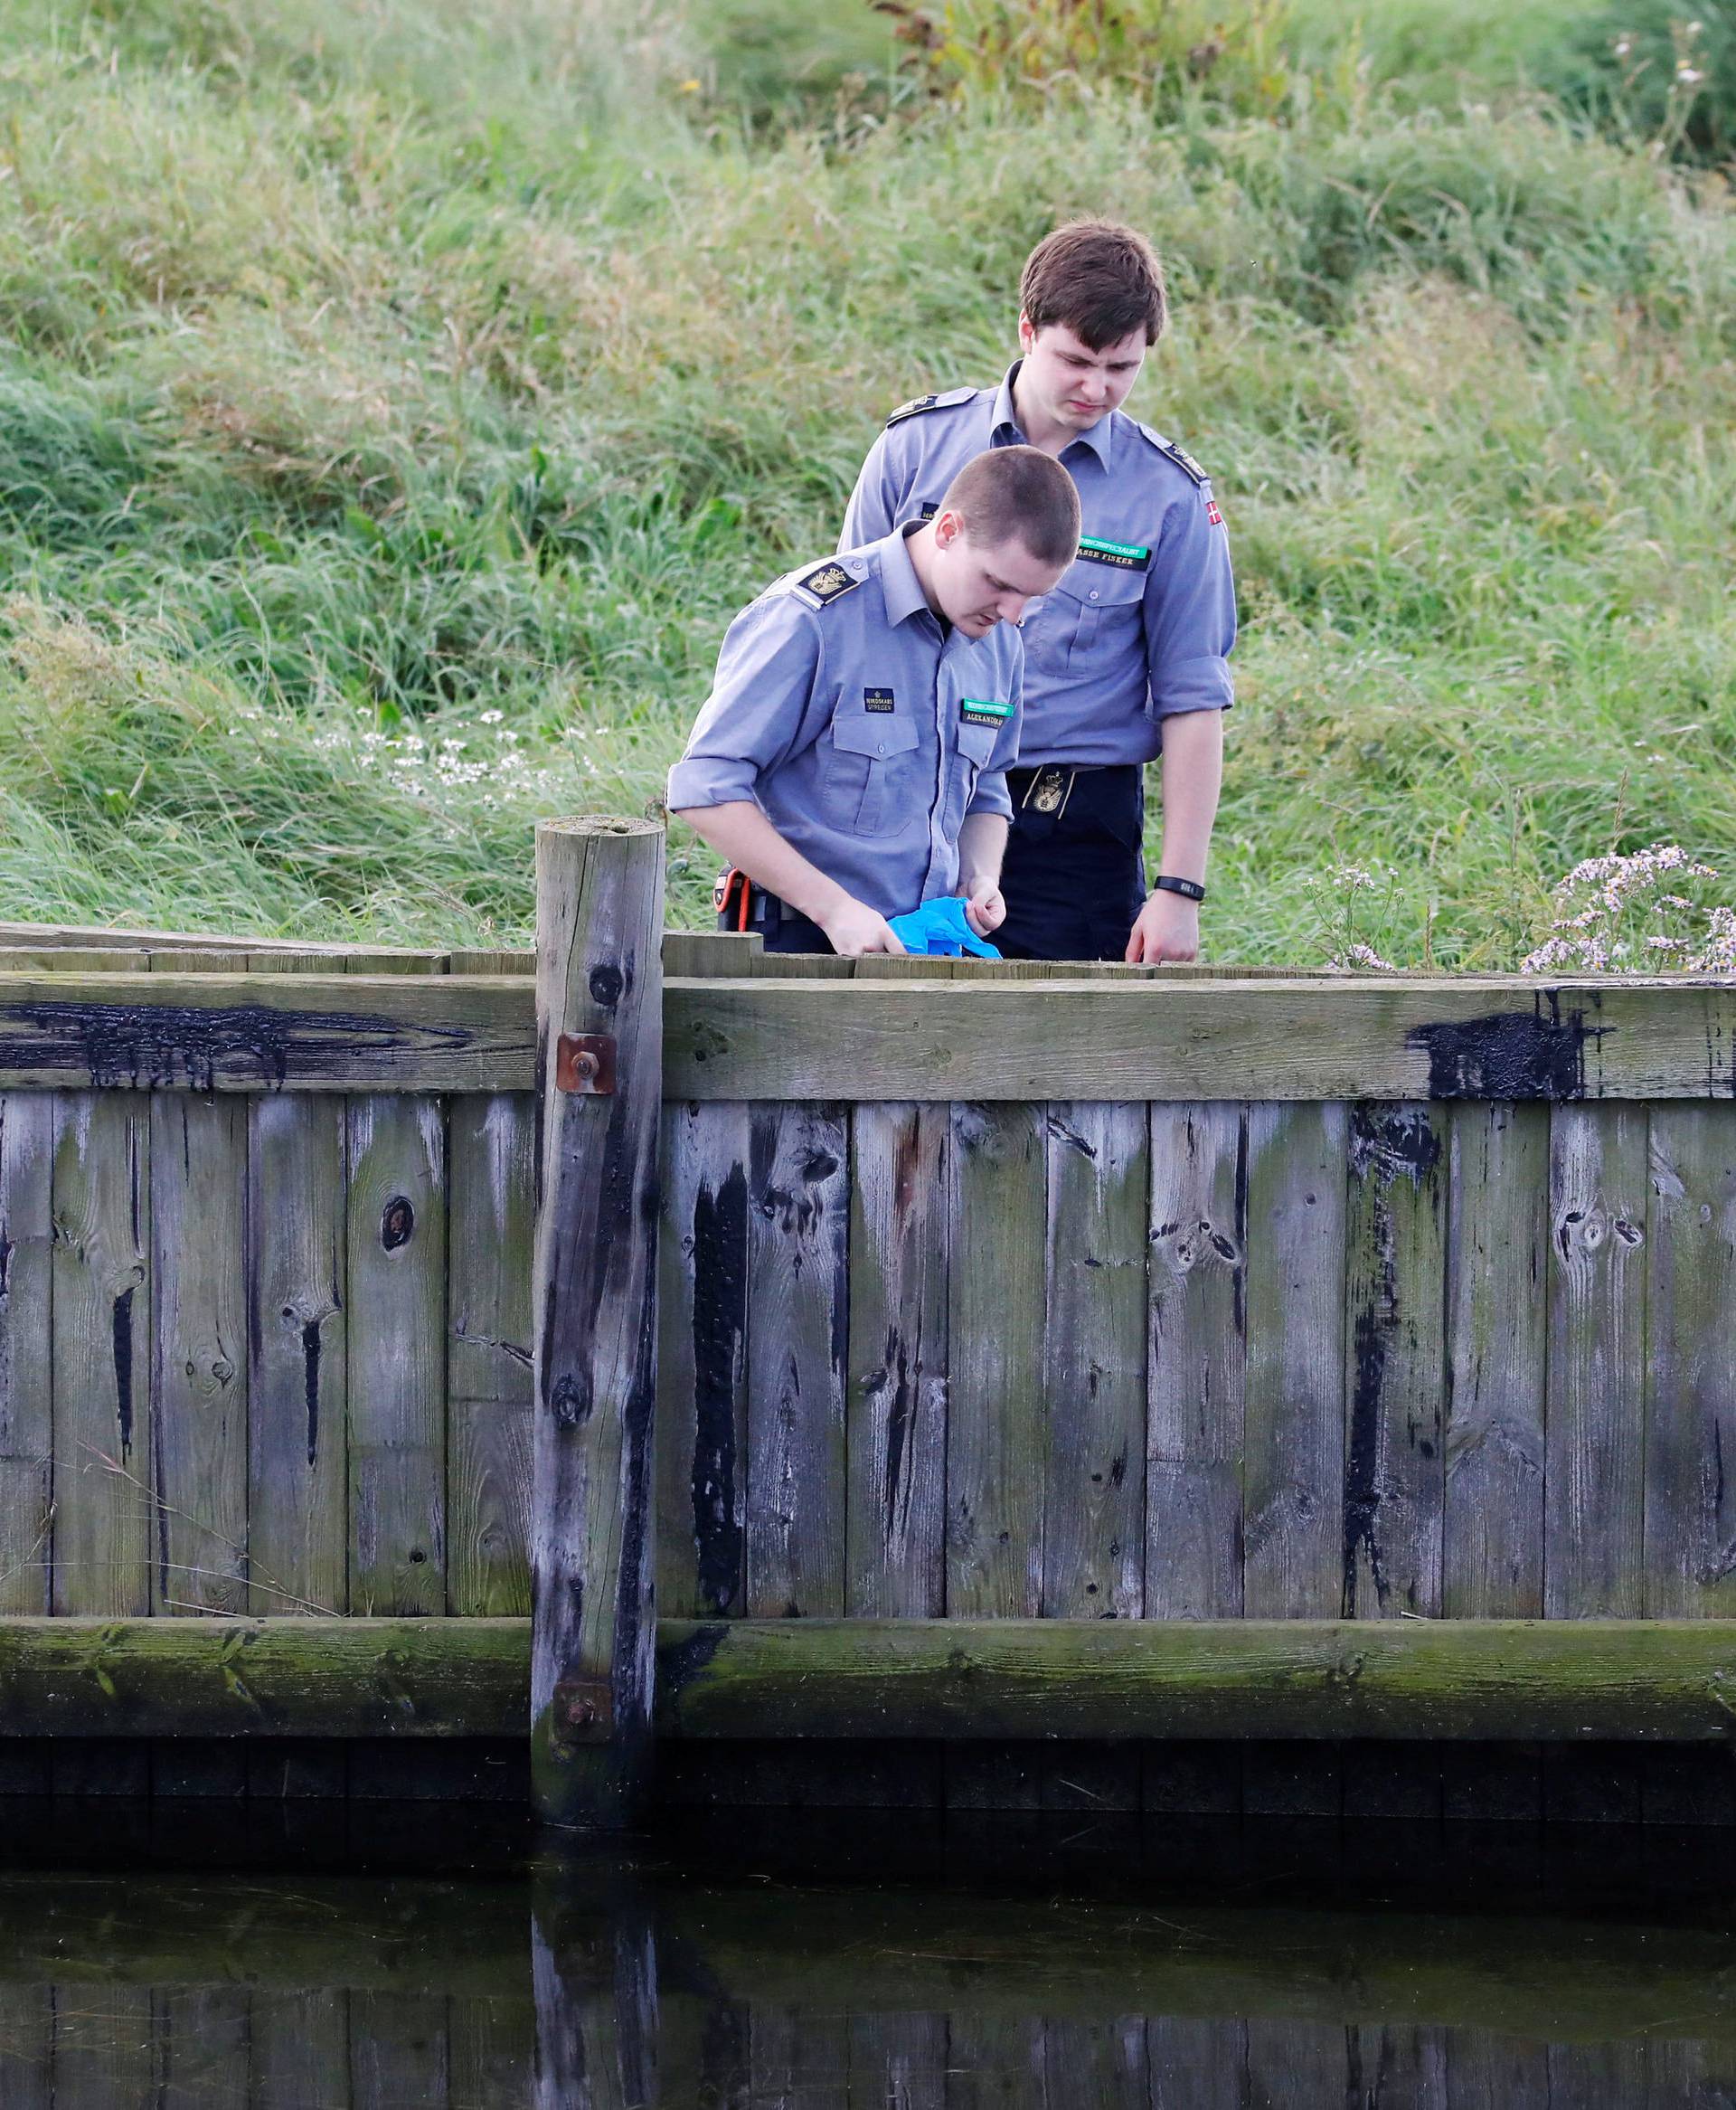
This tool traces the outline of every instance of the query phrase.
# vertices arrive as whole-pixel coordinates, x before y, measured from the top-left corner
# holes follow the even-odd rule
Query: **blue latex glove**
[[[995,946],[980,938],[968,923],[962,897],[954,895],[931,899],[912,911],[888,920],[890,927],[910,954],[948,957],[969,956],[994,959],[1002,957]]]

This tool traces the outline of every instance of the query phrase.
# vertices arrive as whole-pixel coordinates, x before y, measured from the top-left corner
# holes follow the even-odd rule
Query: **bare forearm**
[[[823,923],[845,897],[844,890],[816,867],[780,836],[759,807],[749,800],[680,810],[677,815],[731,865],[746,873],[751,880],[814,922]]]
[[[981,812],[967,816],[961,826],[958,839],[959,860],[959,891],[968,894],[976,883],[998,884],[1009,830],[1007,818],[996,813]]]
[[[1163,830],[1160,869],[1163,873],[1204,884],[1211,838],[1222,788],[1223,744],[1222,714],[1216,710],[1203,710],[1171,716],[1164,721],[1161,767]]]

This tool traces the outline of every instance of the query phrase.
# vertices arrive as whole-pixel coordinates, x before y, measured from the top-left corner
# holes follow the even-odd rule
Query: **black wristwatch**
[[[1153,891],[1164,891],[1176,894],[1195,904],[1203,903],[1206,897],[1206,890],[1203,885],[1185,878],[1166,875],[1159,875],[1151,883]]]

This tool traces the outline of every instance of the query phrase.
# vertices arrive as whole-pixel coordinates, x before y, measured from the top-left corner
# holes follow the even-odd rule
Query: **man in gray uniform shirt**
[[[668,781],[667,806],[731,863],[720,890],[728,926],[760,930],[769,951],[849,954],[903,951],[887,920],[940,895],[962,894],[970,925],[985,938],[1003,921],[999,873],[1010,809],[1005,774],[1018,751],[1024,654],[1016,622],[1030,598],[1052,591],[1077,549],[1080,510],[1073,484],[1050,456],[1023,446],[968,459],[941,490],[934,516],[775,582],[732,622],[720,655],[712,691]]]
[[[920,397],[895,411],[865,460],[846,513],[841,547],[854,547],[929,515],[952,474],[978,450],[1027,443],[1059,459],[1079,487],[1084,529],[1076,563],[1022,625],[1027,657],[1020,765],[1008,776],[1014,817],[1002,878],[1008,911],[996,941],[1011,957],[1190,960],[1198,955],[1198,913],[1222,777],[1222,713],[1233,700],[1227,659],[1235,638],[1234,594],[1225,531],[1206,473],[1178,447],[1119,410],[1166,317],[1161,266],[1142,236],[1112,222],[1080,222],[1059,228],[1034,250],[1022,275],[1019,335],[1023,354],[996,389],[962,389]],[[1162,752],[1162,865],[1147,895],[1142,856],[1144,765]]]

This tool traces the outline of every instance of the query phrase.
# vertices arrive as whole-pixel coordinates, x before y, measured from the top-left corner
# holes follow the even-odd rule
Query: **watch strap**
[[[1206,899],[1206,891],[1203,885],[1194,881],[1169,875],[1159,875],[1151,883],[1153,890],[1175,893],[1195,904],[1202,903]]]

